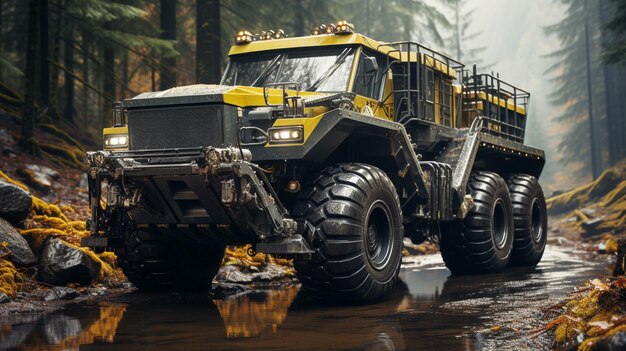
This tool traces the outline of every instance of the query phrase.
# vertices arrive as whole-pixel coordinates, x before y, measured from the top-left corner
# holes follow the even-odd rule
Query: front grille
[[[224,143],[223,128],[223,115],[221,106],[182,106],[167,108],[132,109],[128,110],[128,124],[131,150],[154,149],[179,148],[206,146],[220,146]]]

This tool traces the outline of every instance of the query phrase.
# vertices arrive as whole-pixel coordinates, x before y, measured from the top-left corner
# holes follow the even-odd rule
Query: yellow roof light
[[[316,26],[311,30],[311,34],[314,35],[325,34],[326,32],[326,26],[325,24],[321,24],[321,25]]]
[[[251,32],[244,30],[240,30],[235,37],[235,44],[237,45],[241,45],[249,43],[255,40],[255,39]]]
[[[354,29],[355,29],[354,25],[351,23],[349,23],[345,20],[341,20],[337,22],[335,32],[337,34],[350,34],[354,33]]]

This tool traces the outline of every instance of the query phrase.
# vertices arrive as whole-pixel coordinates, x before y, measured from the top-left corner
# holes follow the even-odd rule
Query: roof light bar
[[[341,20],[334,24],[322,24],[314,27],[311,31],[311,35],[328,34],[336,34],[340,35],[345,34],[350,34],[354,33],[355,29],[354,24],[350,23],[345,20]]]
[[[256,33],[254,34],[246,30],[239,31],[235,37],[235,44],[240,45],[247,44],[254,41],[263,40],[281,39],[288,37],[282,29],[275,30],[271,30],[263,31],[259,34]]]

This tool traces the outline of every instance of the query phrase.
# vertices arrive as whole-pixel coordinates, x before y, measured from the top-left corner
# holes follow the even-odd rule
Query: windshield
[[[252,57],[233,57],[223,78],[221,84],[227,85],[262,86],[269,83],[290,82],[300,83],[302,90],[317,91],[346,91],[353,60],[355,49],[342,47],[344,48],[333,48],[309,50],[287,51],[277,51],[256,55]]]

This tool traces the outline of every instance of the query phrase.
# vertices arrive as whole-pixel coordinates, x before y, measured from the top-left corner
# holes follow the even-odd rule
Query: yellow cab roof
[[[246,44],[233,45],[227,55],[234,56],[243,54],[284,49],[327,46],[359,45],[401,61],[406,63],[407,59],[415,63],[417,59],[416,53],[412,53],[400,52],[386,43],[375,40],[358,33],[350,34],[323,34],[298,37],[290,37],[286,38],[254,41]],[[421,53],[421,63],[427,66],[454,78],[456,78],[456,71],[439,60],[435,59],[431,56]]]

